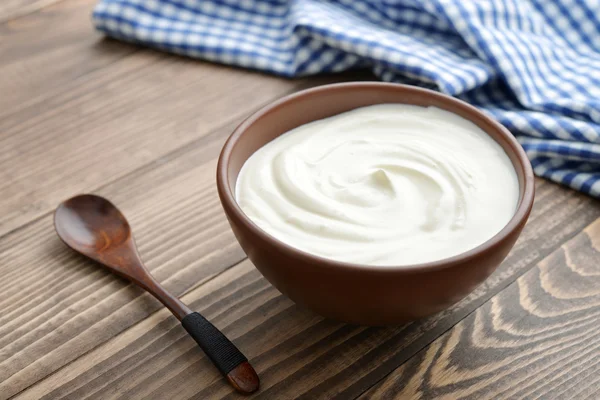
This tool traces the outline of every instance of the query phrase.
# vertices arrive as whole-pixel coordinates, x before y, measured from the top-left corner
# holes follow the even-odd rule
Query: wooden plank
[[[51,98],[57,92],[65,91],[77,84],[76,80],[91,72],[108,65],[138,50],[140,47],[105,39],[95,31],[90,20],[90,13],[97,0],[64,0],[35,12],[0,24],[0,103],[0,119],[28,105],[35,107],[26,118],[30,118],[45,109],[44,101]],[[14,5],[28,3],[35,5],[43,5],[53,1],[12,0]],[[0,139],[11,133],[0,129]],[[7,8],[5,0],[0,7]]]
[[[0,5],[0,22],[19,17],[36,11],[46,6],[48,6],[60,0],[4,0]]]
[[[195,343],[187,335],[176,320],[166,310],[162,309],[112,340],[86,354],[43,382],[20,394],[17,398],[78,398],[102,396],[108,398],[118,395],[130,398],[144,398],[148,395],[157,395],[156,391],[167,392],[169,398],[186,398],[193,395],[200,389],[211,384],[222,384],[219,374],[205,358]],[[280,295],[262,278],[249,261],[245,260],[183,296],[183,300],[208,317],[239,345],[248,356],[255,358],[261,348],[241,338],[255,327],[290,309],[296,309],[296,319],[283,319],[276,329],[251,335],[263,346],[290,338],[302,331],[306,324],[310,325],[322,319],[309,312],[297,309],[292,302]],[[132,372],[136,386],[115,385],[114,380],[120,380],[122,371]],[[181,372],[190,377],[186,385],[163,385],[173,379],[181,383],[183,378],[178,376]],[[136,385],[146,381],[148,386],[144,388]],[[69,386],[60,386],[68,381]],[[256,366],[262,365],[254,360]],[[158,380],[151,382],[155,376]],[[325,323],[332,326],[336,323]]]
[[[156,310],[160,304],[91,263],[75,255],[61,244],[53,230],[51,214],[0,238],[0,383],[0,397],[13,394],[118,333]],[[200,282],[244,258],[232,235],[220,207],[214,181],[216,158],[225,139],[239,121],[238,116],[233,123],[204,136],[97,191],[111,199],[126,213],[134,228],[141,253],[156,277],[173,293],[180,295]],[[307,81],[286,81],[264,77],[262,89],[253,86],[255,98],[244,101],[240,98],[228,103],[237,110],[251,106],[260,100],[268,101],[285,93],[305,86]],[[310,80],[311,84],[327,83],[342,76]],[[215,80],[227,77],[231,71],[222,69],[226,75],[214,74]],[[209,96],[213,103],[226,103]],[[238,111],[228,113],[234,117]]]
[[[0,235],[51,211],[60,200],[79,192],[92,190],[102,184],[118,178],[204,135],[218,127],[247,115],[250,111],[296,87],[298,82],[181,58],[152,51],[143,50],[72,82],[67,90],[6,116],[0,120],[0,191]]]
[[[363,392],[521,275],[590,223],[600,216],[600,205],[592,199],[549,183],[537,180],[538,195],[530,221],[514,250],[497,272],[466,299],[451,309],[425,320],[395,328],[370,328],[351,326],[323,319],[294,305],[275,290],[246,261],[190,292],[186,297],[195,309],[201,310],[237,342],[252,359],[262,377],[263,389],[256,397],[284,399],[300,396],[307,398],[353,398]],[[111,397],[119,394],[131,398],[214,398],[231,398],[235,397],[177,324],[166,312],[161,311],[104,343],[21,393],[21,398],[34,397],[58,398]],[[31,377],[32,371],[27,369],[14,373],[3,386],[6,391],[21,382],[20,389],[37,380]],[[160,263],[152,261],[152,267],[176,272],[174,267],[159,267]],[[100,321],[104,329],[116,331],[113,323]],[[72,339],[70,345],[77,347],[81,335]],[[134,313],[138,303],[127,308],[127,313]],[[166,278],[167,286],[176,286],[171,278]],[[226,240],[209,246],[213,248],[226,244]],[[51,353],[52,362],[57,362],[57,355]],[[24,348],[21,353],[26,354],[31,350]],[[43,370],[38,377],[49,371]]]
[[[365,394],[362,399],[420,398],[451,399],[565,398],[576,399],[596,399],[600,391],[600,268],[600,219],[555,251],[538,265],[414,357]]]
[[[107,40],[99,41],[100,36],[93,31],[89,19],[89,13],[95,1],[67,0],[31,15],[0,25],[0,92],[11,95],[0,96],[0,190],[3,195],[0,201],[0,236],[50,211],[62,199],[78,192],[91,190],[108,181],[116,179],[242,115],[277,95],[284,93],[297,83],[245,71],[230,69],[146,50],[135,53],[136,47]]]
[[[49,215],[4,237],[0,241],[0,399],[14,394],[152,313],[160,307],[158,302],[92,263],[74,254],[60,242],[53,230],[52,217]],[[164,158],[98,191],[115,202],[130,220],[143,258],[152,272],[169,290],[178,295],[241,259],[244,255],[235,244],[219,205],[214,182],[214,171],[219,148],[233,125],[194,142],[193,150]]]

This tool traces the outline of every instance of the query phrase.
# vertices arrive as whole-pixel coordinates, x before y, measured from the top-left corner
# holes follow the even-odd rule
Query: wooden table
[[[130,219],[144,260],[160,282],[220,327],[251,359],[262,377],[262,389],[255,397],[268,399],[307,398],[375,399],[400,397],[425,399],[598,398],[600,391],[600,206],[596,200],[538,179],[536,203],[528,225],[514,250],[493,276],[455,307],[425,320],[393,328],[372,328],[351,326],[324,319],[297,306],[277,292],[251,265],[234,239],[220,207],[215,188],[215,162],[223,142],[236,123],[263,104],[299,89],[350,76],[288,80],[177,57],[102,38],[92,30],[89,17],[94,0],[4,0],[0,6],[0,325],[0,399],[71,398],[180,399],[237,398],[177,322],[157,301],[65,248],[52,230],[52,211],[61,200],[81,192],[96,192],[113,200]]]

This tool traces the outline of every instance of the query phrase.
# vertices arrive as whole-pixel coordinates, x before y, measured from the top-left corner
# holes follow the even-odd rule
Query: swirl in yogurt
[[[403,265],[435,261],[465,252],[488,240],[502,229],[512,217],[517,206],[519,187],[517,176],[510,160],[501,147],[476,125],[457,115],[437,108],[395,104],[385,104],[361,108],[301,126],[278,137],[255,152],[244,164],[236,183],[236,198],[241,208],[260,228],[280,240],[303,251],[339,261],[373,265]]]

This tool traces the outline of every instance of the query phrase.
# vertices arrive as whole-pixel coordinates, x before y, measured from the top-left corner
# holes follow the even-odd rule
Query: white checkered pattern
[[[93,19],[97,29],[113,37],[197,58],[265,71],[288,77],[368,67],[382,80],[412,83],[433,88],[472,103],[497,119],[515,134],[531,159],[536,174],[600,198],[600,0],[489,0],[483,1],[437,0],[132,0],[101,0],[94,9]]]

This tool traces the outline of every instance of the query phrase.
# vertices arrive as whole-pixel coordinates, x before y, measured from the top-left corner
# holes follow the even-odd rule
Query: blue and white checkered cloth
[[[94,9],[93,20],[96,28],[110,36],[201,59],[265,71],[288,77],[368,67],[383,81],[407,82],[433,88],[471,103],[494,117],[515,134],[530,158],[536,174],[600,198],[600,0],[336,0],[101,0]]]

